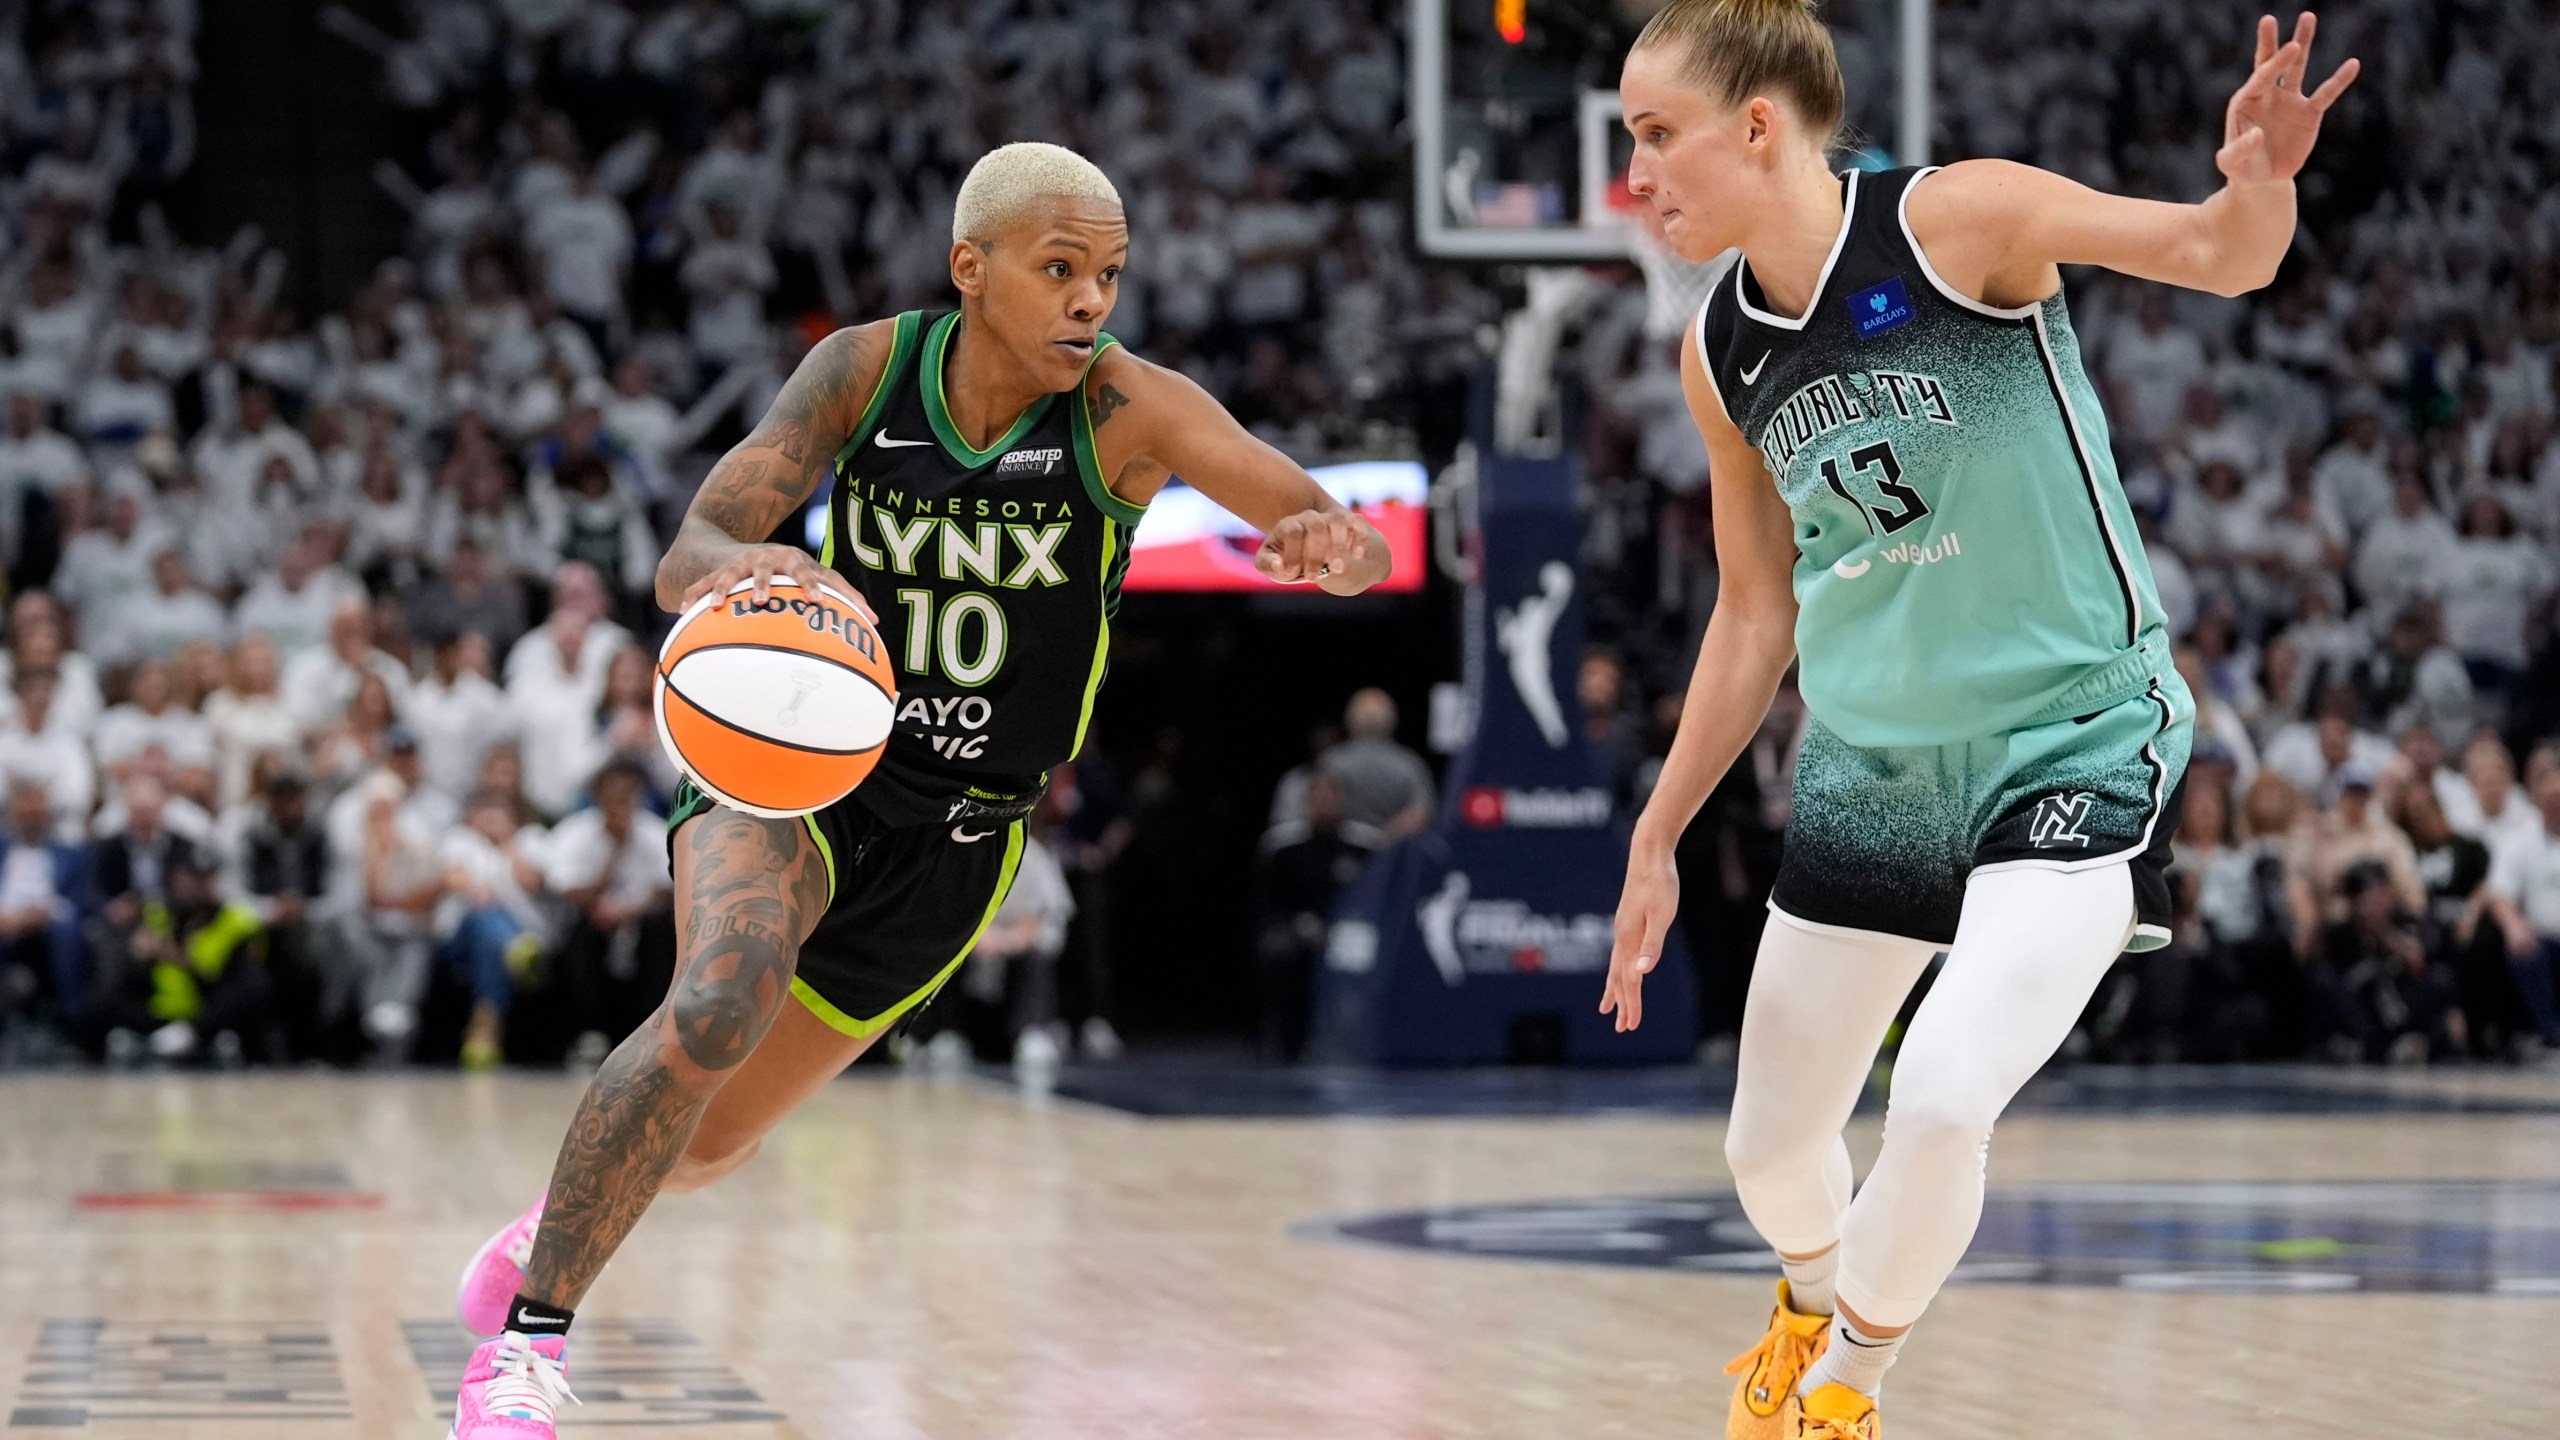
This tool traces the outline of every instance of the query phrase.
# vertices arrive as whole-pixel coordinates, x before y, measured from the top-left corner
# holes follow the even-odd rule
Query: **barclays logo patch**
[[[1908,323],[1917,316],[1903,279],[1896,276],[1852,296],[1846,301],[1860,339],[1869,339]]]

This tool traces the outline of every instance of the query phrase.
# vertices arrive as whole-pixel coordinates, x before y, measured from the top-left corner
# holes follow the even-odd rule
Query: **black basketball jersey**
[[[1048,770],[1080,750],[1106,670],[1110,628],[1142,508],[1112,496],[1098,466],[1083,387],[1041,398],[987,449],[972,448],[951,421],[944,386],[945,361],[963,318],[949,311],[898,315],[892,356],[853,435],[838,454],[823,562],[854,583],[874,610],[898,676],[899,704],[882,760],[852,797],[891,825],[1021,815],[1037,800]],[[1095,359],[1117,342],[1103,335]]]

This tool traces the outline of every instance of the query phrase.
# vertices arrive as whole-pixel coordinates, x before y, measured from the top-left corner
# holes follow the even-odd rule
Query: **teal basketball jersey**
[[[1794,517],[1800,685],[1810,711],[1848,744],[1873,748],[1949,744],[2097,711],[2141,692],[2170,665],[2159,600],[2109,450],[2107,430],[2060,295],[2015,309],[1986,306],[1943,283],[1910,235],[1904,201],[1929,169],[1843,176],[1845,219],[1806,313],[1794,319],[1773,312],[1745,262],[1737,263],[1699,312],[1696,343],[1729,416],[1761,456]]]

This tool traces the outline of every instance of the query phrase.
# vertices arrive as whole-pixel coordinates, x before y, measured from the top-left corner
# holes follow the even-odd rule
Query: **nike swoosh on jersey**
[[[1759,361],[1750,369],[1741,373],[1742,382],[1747,387],[1755,384],[1758,377],[1763,371],[1772,352],[1765,352]]]
[[[974,833],[968,833],[964,827],[954,827],[951,833],[952,840],[957,843],[973,843],[987,838],[995,832],[991,830],[984,830]]]
[[[875,434],[874,444],[881,448],[894,448],[928,446],[934,442],[927,440],[917,440],[895,439],[888,436],[884,428]]]
[[[1831,568],[1835,575],[1845,579],[1854,579],[1866,573],[1871,567],[1872,561],[1861,560],[1853,566],[1845,558],[1836,562]]]

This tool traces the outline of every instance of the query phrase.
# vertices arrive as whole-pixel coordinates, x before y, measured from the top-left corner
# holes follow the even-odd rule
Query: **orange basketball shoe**
[[[1789,1395],[1783,1414],[1787,1426],[1782,1433],[1785,1440],[1882,1440],[1880,1415],[1876,1399],[1845,1385],[1833,1383],[1818,1386],[1810,1395]]]
[[[1776,1306],[1764,1337],[1752,1348],[1725,1366],[1726,1373],[1740,1376],[1729,1407],[1725,1440],[1792,1440],[1794,1431],[1785,1424],[1785,1410],[1801,1376],[1828,1345],[1831,1317],[1798,1313],[1791,1308],[1792,1295],[1786,1280],[1778,1281]]]

